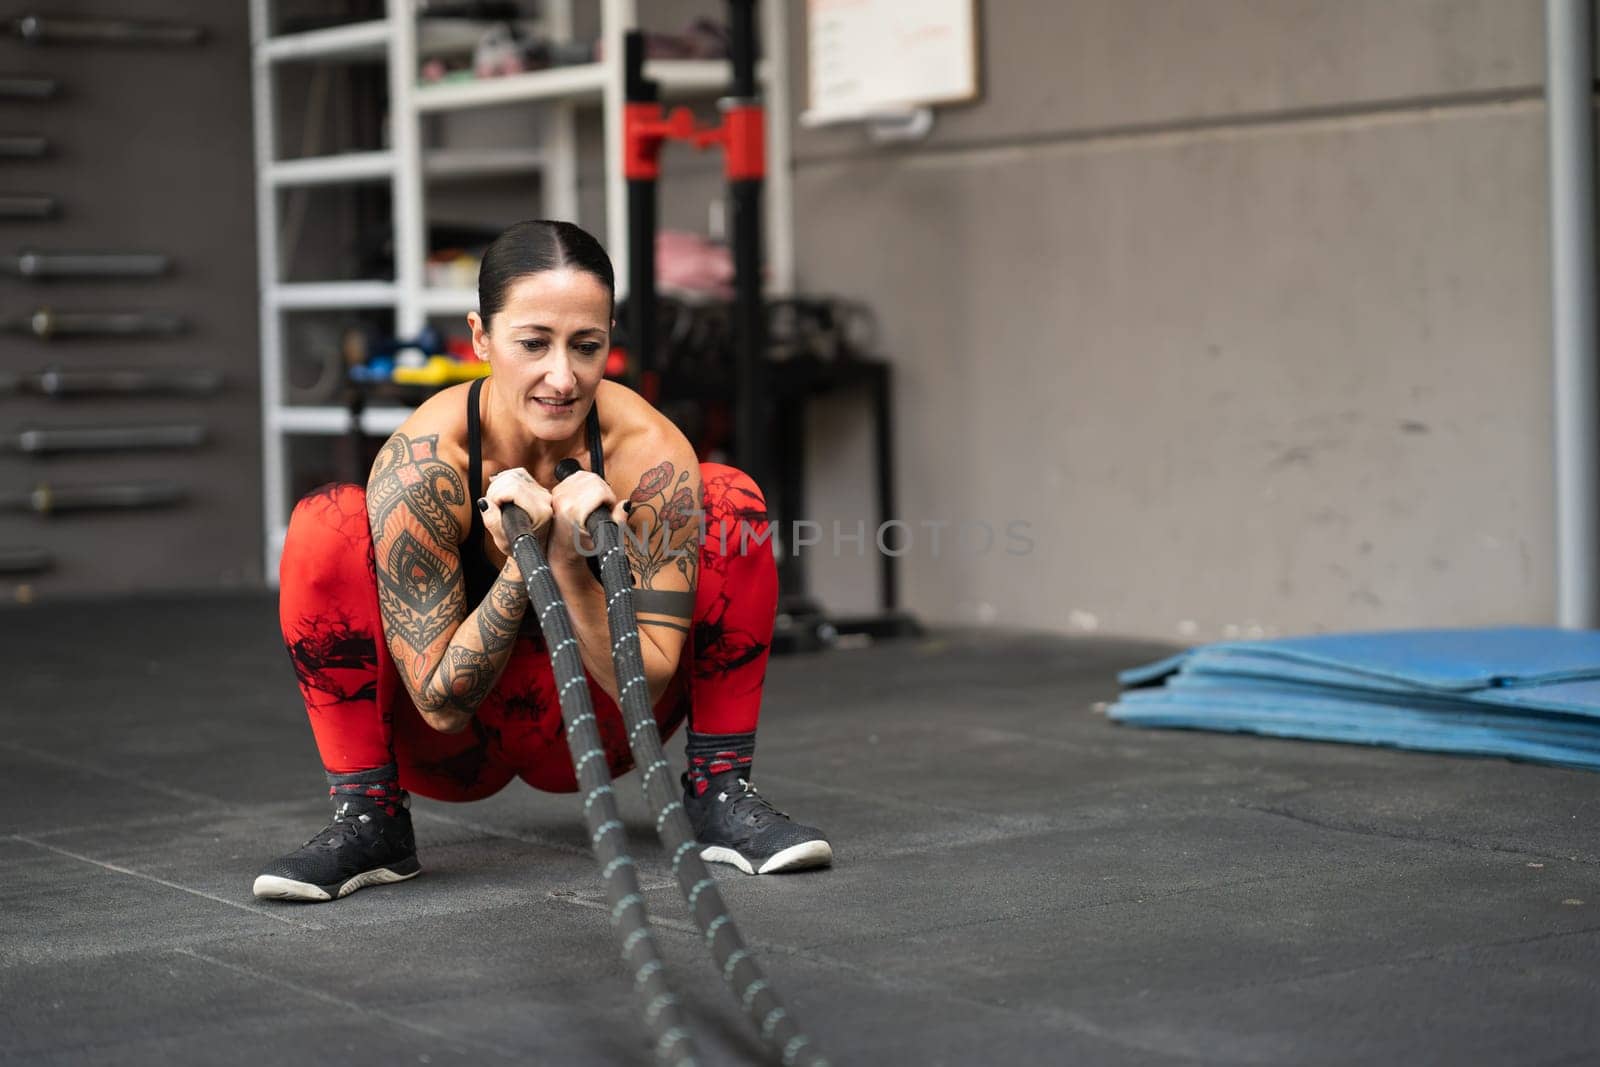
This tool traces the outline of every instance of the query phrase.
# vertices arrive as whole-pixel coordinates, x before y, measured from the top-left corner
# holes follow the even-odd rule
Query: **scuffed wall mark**
[[[1270,470],[1281,470],[1287,467],[1310,467],[1317,458],[1317,454],[1326,449],[1326,445],[1273,445],[1278,451],[1266,467]]]
[[[1269,471],[1286,469],[1299,466],[1312,467],[1320,454],[1339,451],[1347,444],[1347,437],[1341,436],[1326,436],[1307,441],[1289,444],[1283,442],[1271,440],[1265,442],[1266,447],[1275,453],[1266,466]]]
[[[1270,462],[1269,467],[1274,469],[1300,465],[1311,465],[1316,450],[1310,445],[1295,445],[1282,449]]]
[[[1429,426],[1425,423],[1413,420],[1403,420],[1399,425],[1401,432],[1405,434],[1418,435],[1423,435],[1430,432]]]

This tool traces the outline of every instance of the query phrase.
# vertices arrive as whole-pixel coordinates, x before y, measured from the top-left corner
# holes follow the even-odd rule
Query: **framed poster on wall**
[[[807,0],[807,39],[809,76],[808,125],[973,100],[979,93],[975,0]]]

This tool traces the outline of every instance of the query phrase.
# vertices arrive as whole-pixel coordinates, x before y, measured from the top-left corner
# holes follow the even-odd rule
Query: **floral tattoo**
[[[676,567],[690,589],[694,588],[699,563],[698,542],[701,517],[700,501],[689,470],[677,471],[671,461],[663,461],[645,472],[628,499],[631,506],[630,515],[641,530],[641,536],[629,535],[627,539],[630,560],[642,589],[654,588],[656,579],[667,567]]]

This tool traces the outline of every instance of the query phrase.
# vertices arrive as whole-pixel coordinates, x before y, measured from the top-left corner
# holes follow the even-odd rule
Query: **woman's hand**
[[[578,471],[557,484],[550,496],[556,520],[551,547],[552,555],[563,560],[583,558],[582,552],[593,552],[593,545],[584,527],[585,520],[596,510],[606,507],[619,525],[626,523],[626,512],[606,480],[589,471]]]
[[[507,504],[515,504],[528,514],[535,535],[544,541],[552,516],[552,494],[537,483],[524,468],[512,468],[500,472],[490,479],[483,498],[487,506],[482,508],[484,525],[502,554],[511,556],[511,548],[503,529],[501,508]]]

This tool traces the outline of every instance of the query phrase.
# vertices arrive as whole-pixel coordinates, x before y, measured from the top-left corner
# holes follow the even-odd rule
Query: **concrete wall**
[[[989,0],[981,4],[982,99],[940,112],[933,137],[912,147],[876,148],[856,128],[796,132],[796,212],[802,286],[871,301],[896,370],[902,518],[1030,523],[1033,554],[966,556],[945,537],[938,559],[924,527],[904,564],[907,606],[925,619],[1203,639],[1238,632],[1549,619],[1553,609],[1540,4],[1526,0]],[[259,581],[253,236],[245,12],[186,3],[159,13],[206,20],[217,32],[206,49],[169,55],[8,50],[10,69],[60,73],[72,94],[38,113],[9,109],[19,130],[44,120],[69,150],[16,183],[63,195],[69,214],[61,224],[9,225],[13,244],[160,247],[178,260],[170,285],[51,289],[49,302],[165,307],[194,313],[198,330],[180,346],[90,352],[8,342],[18,369],[118,362],[223,366],[239,387],[208,407],[219,442],[201,455],[93,464],[4,461],[5,484],[169,475],[193,482],[202,496],[187,512],[42,526],[32,518],[4,519],[3,542],[52,542],[67,564],[42,592]],[[815,411],[811,518],[870,518],[865,405],[846,398]],[[666,224],[699,229],[720,186],[715,160],[676,149],[662,203]],[[811,558],[816,592],[836,612],[871,609],[873,559],[824,547]],[[581,221],[603,233],[597,112],[585,117]],[[653,28],[669,29],[720,5],[700,0],[640,5]],[[189,410],[187,405],[100,405],[71,414],[107,422]],[[793,0],[788,29],[799,102],[805,93],[803,2]],[[8,427],[64,418],[66,411],[11,399]],[[111,543],[162,544],[135,571],[103,550]],[[19,308],[37,295],[12,285]]]
[[[195,452],[100,454],[41,459],[0,453],[0,495],[26,491],[37,484],[74,485],[169,479],[189,487],[193,502],[172,511],[88,515],[47,520],[24,514],[0,515],[0,548],[43,545],[58,559],[52,574],[19,580],[0,575],[0,602],[115,592],[260,586],[261,544],[258,317],[248,17],[246,5],[195,0],[134,0],[110,5],[86,0],[62,0],[39,8],[65,16],[116,15],[199,23],[211,34],[202,47],[170,49],[80,46],[28,47],[16,39],[0,40],[0,70],[59,78],[62,94],[48,102],[0,102],[0,125],[9,133],[45,133],[54,147],[49,159],[4,162],[4,191],[54,194],[62,206],[58,220],[3,223],[0,253],[14,254],[19,248],[163,252],[173,259],[170,275],[150,280],[29,282],[0,278],[0,316],[12,319],[43,305],[65,310],[147,309],[182,314],[193,323],[188,335],[171,339],[88,342],[0,335],[5,372],[31,374],[50,366],[81,371],[125,367],[218,369],[226,375],[226,392],[203,400],[162,398],[71,400],[0,396],[0,439],[30,427],[106,426],[198,420],[209,426],[211,442]]]
[[[1030,0],[981,3],[983,99],[940,111],[934,136],[914,147],[874,148],[856,128],[797,133],[796,205],[802,285],[868,299],[882,316],[885,351],[898,373],[901,514],[907,520],[1026,520],[1037,546],[1031,555],[934,553],[925,531],[905,565],[907,607],[925,619],[1184,638],[1366,627],[1549,621],[1554,606],[1541,9],[1535,0]],[[814,519],[869,517],[865,408],[843,404],[817,413],[810,489]],[[872,608],[871,560],[823,548],[812,562],[815,591],[836,612]],[[804,101],[804,5],[794,4],[789,32]]]

